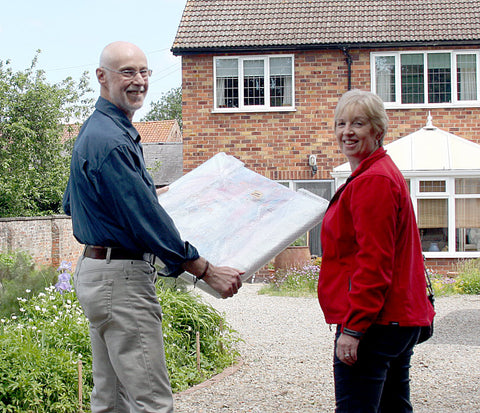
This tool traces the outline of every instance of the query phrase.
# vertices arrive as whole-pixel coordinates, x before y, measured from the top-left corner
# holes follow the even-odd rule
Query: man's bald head
[[[100,56],[99,67],[116,67],[120,64],[123,59],[134,56],[142,55],[146,59],[144,52],[137,46],[131,43],[123,41],[117,41],[107,45],[103,50]]]

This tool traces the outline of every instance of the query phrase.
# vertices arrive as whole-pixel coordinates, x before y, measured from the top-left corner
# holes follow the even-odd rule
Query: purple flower
[[[72,289],[70,282],[71,275],[70,275],[69,271],[71,271],[72,267],[71,263],[63,260],[60,266],[57,270],[62,272],[58,275],[58,281],[55,285],[55,287],[56,291],[62,293],[66,291],[71,291]]]
[[[55,287],[56,291],[62,293],[66,291],[70,292],[72,289],[72,287],[70,283],[68,282],[59,282],[55,284]]]
[[[72,268],[72,263],[67,261],[62,261],[57,271],[61,271],[65,272],[66,271],[71,272]]]

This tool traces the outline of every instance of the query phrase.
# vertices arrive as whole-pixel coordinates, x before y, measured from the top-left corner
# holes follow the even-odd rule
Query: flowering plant
[[[316,290],[320,265],[319,259],[318,259],[301,267],[294,267],[284,270],[277,270],[271,278],[269,284],[262,288],[261,292],[266,293],[278,293],[288,295],[295,295],[297,296],[315,294]]]
[[[62,261],[57,271],[61,274],[58,275],[58,281],[55,285],[55,290],[63,294],[66,291],[70,292],[72,289],[70,282],[72,266],[71,262]]]

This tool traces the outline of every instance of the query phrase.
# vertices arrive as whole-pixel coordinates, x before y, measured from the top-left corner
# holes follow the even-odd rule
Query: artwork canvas
[[[175,222],[182,238],[196,247],[200,254],[215,265],[227,265],[244,271],[243,280],[248,279],[294,241],[321,221],[328,205],[328,201],[305,190],[296,192],[245,167],[243,163],[234,157],[223,153],[218,153],[209,160],[171,184],[168,191],[159,195],[159,201]],[[196,286],[219,298],[219,294],[207,285],[204,281],[200,280]],[[184,273],[179,277],[193,283],[196,277],[188,273]]]

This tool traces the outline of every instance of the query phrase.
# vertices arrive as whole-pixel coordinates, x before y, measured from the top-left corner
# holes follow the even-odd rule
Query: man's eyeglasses
[[[134,79],[139,72],[142,77],[142,78],[146,79],[152,75],[152,70],[150,69],[142,69],[138,71],[131,69],[125,69],[120,71],[116,70],[106,67],[101,67],[109,71],[120,74],[127,79]]]

